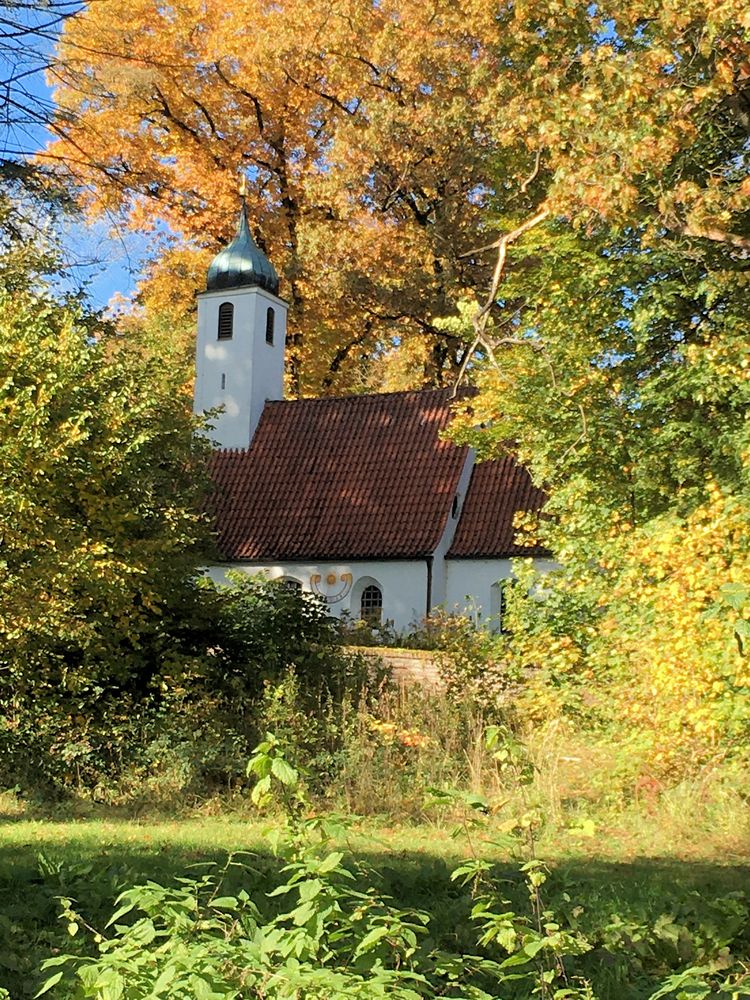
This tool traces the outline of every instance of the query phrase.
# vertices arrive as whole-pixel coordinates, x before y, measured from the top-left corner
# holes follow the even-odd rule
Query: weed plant
[[[44,963],[46,979],[38,993],[64,997],[135,1000],[148,997],[195,998],[267,998],[277,1000],[337,1000],[352,996],[364,998],[504,1000],[650,1000],[750,996],[746,971],[748,898],[739,890],[710,904],[690,894],[660,914],[611,911],[611,895],[586,906],[576,884],[556,888],[547,866],[533,855],[535,817],[532,810],[492,831],[487,826],[488,801],[472,793],[433,789],[432,804],[459,816],[470,854],[450,876],[465,906],[464,926],[450,947],[432,931],[432,914],[425,908],[401,905],[389,895],[375,870],[337,849],[332,838],[340,833],[341,821],[313,813],[301,774],[290,764],[284,743],[270,734],[252,757],[247,771],[254,780],[253,799],[261,807],[274,797],[286,816],[284,833],[275,832],[271,844],[280,868],[278,884],[266,892],[256,870],[238,857],[168,886],[155,881],[125,889],[105,929],[93,928],[69,895],[61,898],[62,919],[73,941],[87,936],[89,948],[53,956]],[[486,732],[486,751],[523,787],[531,782],[533,770],[521,744],[499,726]],[[516,860],[499,867],[485,855],[488,844]]]

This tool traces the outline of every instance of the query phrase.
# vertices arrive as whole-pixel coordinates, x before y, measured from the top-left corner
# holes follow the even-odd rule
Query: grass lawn
[[[39,985],[39,962],[57,951],[91,947],[82,934],[71,941],[60,918],[56,897],[67,896],[94,927],[104,928],[117,893],[125,886],[148,879],[166,881],[188,873],[191,865],[225,860],[229,852],[242,851],[252,872],[232,875],[262,894],[273,886],[279,865],[263,838],[269,824],[236,816],[189,816],[185,818],[125,818],[102,813],[84,818],[35,819],[10,805],[0,820],[0,984],[15,998],[32,997]],[[749,954],[745,916],[750,893],[750,858],[739,841],[727,852],[727,843],[704,843],[704,852],[685,838],[673,849],[648,850],[648,826],[626,826],[619,830],[602,828],[589,837],[571,830],[543,838],[538,854],[549,859],[554,872],[548,887],[548,903],[567,919],[576,920],[602,949],[632,951],[637,940],[643,959],[599,962],[594,951],[584,971],[596,979],[601,1000],[632,1000],[648,996],[654,983],[679,960],[675,935],[728,935],[733,953]],[[380,826],[370,823],[352,830],[345,845],[378,879],[399,904],[429,910],[435,940],[446,947],[476,948],[469,918],[470,898],[449,879],[452,867],[469,852],[464,837],[452,838],[450,825]],[[479,843],[481,853],[502,865],[507,862],[491,845]],[[524,889],[510,884],[509,896]],[[665,833],[666,844],[675,837]]]

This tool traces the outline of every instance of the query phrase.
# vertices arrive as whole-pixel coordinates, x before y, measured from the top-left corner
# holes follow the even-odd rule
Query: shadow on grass
[[[575,973],[593,981],[599,1000],[638,1000],[650,996],[660,979],[690,959],[685,943],[689,935],[718,951],[724,944],[737,956],[750,953],[746,922],[731,922],[750,898],[750,867],[644,858],[627,863],[606,862],[580,857],[557,862],[544,889],[544,901],[562,925],[582,931],[592,944],[592,950],[578,961]],[[181,876],[198,876],[206,862],[225,865],[227,851],[156,841],[151,844],[121,844],[97,838],[95,823],[86,839],[87,821],[78,821],[71,839],[38,837],[31,822],[28,842],[3,837],[3,826],[14,826],[15,816],[0,823],[0,984],[16,1000],[33,997],[40,984],[39,966],[43,960],[61,952],[87,953],[95,947],[84,932],[71,939],[60,917],[59,897],[69,898],[91,926],[103,930],[112,912],[115,898],[126,887],[151,879],[166,884]],[[455,859],[410,850],[390,851],[379,845],[357,852],[356,867],[400,906],[429,912],[432,944],[451,951],[477,953],[477,937],[470,918],[472,900],[469,892],[450,879]],[[277,884],[282,863],[260,844],[240,857],[248,870],[230,869],[225,879],[228,893],[241,884],[259,900]],[[527,910],[527,890],[517,866],[498,861],[502,890],[518,913]],[[461,855],[461,844],[456,844],[456,861]],[[57,989],[50,996],[66,996]]]

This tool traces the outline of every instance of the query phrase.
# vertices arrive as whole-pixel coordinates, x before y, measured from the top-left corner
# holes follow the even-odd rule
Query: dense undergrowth
[[[58,909],[57,927],[44,928],[55,953],[45,964],[43,989],[58,997],[282,997],[287,998],[380,997],[550,998],[616,1000],[749,995],[745,973],[750,896],[747,873],[734,870],[648,865],[635,868],[573,864],[546,865],[535,856],[534,820],[528,812],[500,825],[490,816],[491,803],[477,795],[432,789],[432,808],[453,818],[463,862],[377,854],[373,844],[352,851],[346,822],[331,814],[315,814],[297,770],[289,764],[282,741],[270,735],[250,760],[255,802],[262,808],[271,798],[286,818],[281,829],[277,821],[264,847],[234,854],[164,880],[171,861],[162,864],[162,876],[134,886],[112,864],[57,863],[41,857],[36,882],[48,910]],[[504,762],[508,748],[501,732],[491,729],[486,736],[487,751]],[[29,995],[42,981],[37,974],[19,988],[18,996]],[[114,905],[112,897],[124,883],[127,887]]]

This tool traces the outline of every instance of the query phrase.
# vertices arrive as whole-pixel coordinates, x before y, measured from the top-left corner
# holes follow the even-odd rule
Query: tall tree
[[[26,287],[43,272],[59,274],[64,269],[56,233],[59,221],[74,209],[74,202],[65,186],[51,171],[47,162],[35,161],[35,156],[51,136],[47,129],[55,123],[56,111],[44,79],[45,72],[52,69],[54,44],[64,23],[82,8],[81,0],[5,0],[0,6],[0,277],[5,288]]]
[[[463,360],[464,344],[436,326],[433,319],[454,310],[457,294],[474,286],[485,265],[461,258],[477,227],[492,183],[486,153],[494,145],[486,122],[476,117],[495,59],[488,49],[503,45],[504,25],[485,10],[475,17],[470,4],[401,0],[369,5],[349,0],[335,4],[307,0],[275,5],[249,0],[228,7],[215,0],[164,8],[150,0],[139,0],[124,24],[114,3],[94,4],[66,30],[60,50],[62,84],[56,93],[63,114],[53,155],[64,156],[93,214],[106,207],[126,209],[132,226],[150,228],[163,221],[176,238],[181,264],[186,265],[184,245],[194,248],[193,264],[183,283],[175,282],[169,250],[156,259],[149,284],[182,286],[181,310],[188,309],[212,253],[230,237],[236,214],[236,173],[241,168],[249,175],[251,213],[257,238],[284,274],[283,292],[291,301],[290,357],[293,381],[299,389],[325,391],[361,383],[361,360],[409,337],[425,342],[421,381],[439,382]]]
[[[512,656],[541,667],[535,705],[556,709],[565,698],[576,713],[594,706],[600,718],[628,726],[651,768],[687,767],[746,739],[750,680],[746,664],[750,611],[750,483],[748,475],[750,392],[746,292],[750,270],[750,181],[748,177],[750,18],[738,3],[648,7],[635,2],[615,7],[525,4],[515,9],[516,76],[498,76],[493,92],[498,142],[535,151],[535,164],[523,189],[528,201],[497,196],[496,207],[503,234],[482,251],[496,255],[494,279],[481,309],[466,308],[464,328],[472,331],[483,358],[476,366],[480,389],[463,421],[463,433],[487,451],[512,446],[551,493],[544,522],[535,526],[564,566],[545,581],[545,602],[516,593]]]
[[[74,160],[74,174],[88,189],[89,207],[124,206],[135,226],[165,220],[180,242],[192,242],[197,254],[180,306],[186,310],[211,252],[230,235],[235,206],[234,175],[239,167],[249,172],[258,237],[282,267],[292,305],[291,355],[294,378],[307,388],[330,388],[356,380],[361,358],[408,339],[426,340],[424,378],[437,382],[466,358],[461,343],[433,319],[454,311],[461,291],[476,288],[487,258],[465,254],[491,200],[511,242],[516,231],[560,215],[583,226],[627,219],[741,250],[748,240],[722,217],[729,199],[735,212],[747,203],[741,172],[711,160],[713,142],[748,125],[746,14],[739,2],[663,6],[656,12],[636,1],[616,6],[530,2],[500,7],[488,1],[396,0],[370,5],[345,0],[335,5],[300,0],[275,7],[251,0],[229,9],[213,2],[166,8],[141,0],[125,27],[112,3],[96,4],[69,26],[60,51],[64,83],[57,93],[64,113],[75,112],[75,121],[60,121],[61,143],[52,151]],[[703,148],[704,177],[696,179],[683,154],[697,143]],[[169,254],[156,263],[154,281],[172,283]]]

